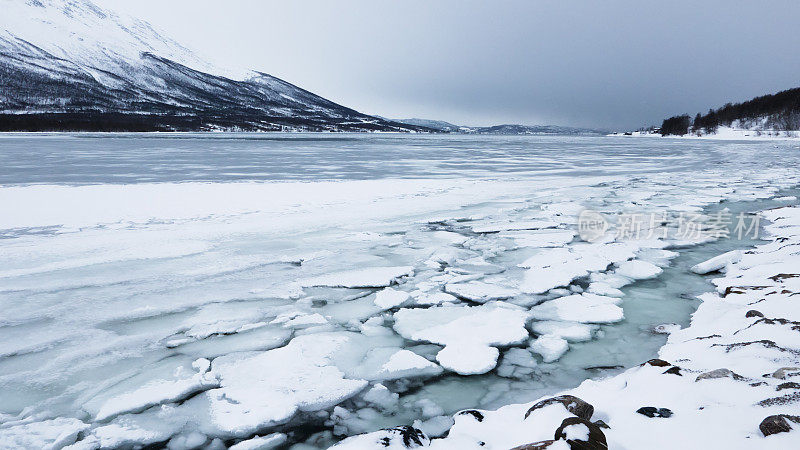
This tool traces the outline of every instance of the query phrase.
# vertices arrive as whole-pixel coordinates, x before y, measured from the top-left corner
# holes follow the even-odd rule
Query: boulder
[[[469,415],[473,417],[476,421],[481,422],[484,420],[484,414],[477,410],[463,410],[459,412],[455,415]]]
[[[641,407],[636,412],[651,418],[667,418],[672,416],[672,411],[666,408],[648,407]]]
[[[428,437],[419,429],[409,426],[401,426],[388,430],[399,436],[402,440],[406,448],[415,448],[425,446],[430,442]]]
[[[708,379],[731,378],[735,380],[740,381],[745,380],[745,377],[737,374],[728,369],[724,368],[714,370],[710,371],[698,375],[695,381],[699,381]]]
[[[667,367],[673,365],[668,362],[661,359],[656,358],[654,359],[648,360],[648,361],[642,364],[642,366],[647,365],[657,367]]]
[[[774,378],[781,379],[786,379],[787,376],[800,375],[800,367],[782,367],[774,372],[770,375],[764,375],[766,376],[770,376]]]
[[[589,421],[594,411],[594,407],[581,399],[571,395],[561,395],[540,401],[535,404],[526,412],[525,417],[526,418],[535,410],[548,406],[555,403],[560,403],[571,413],[580,418]]]
[[[782,273],[769,277],[771,280],[782,283],[784,279],[788,279],[800,277],[800,274],[791,274]]]
[[[341,450],[361,450],[371,448],[415,449],[429,446],[430,440],[421,429],[410,426],[402,426],[393,428],[380,430],[376,432],[349,437],[332,447],[332,449]]]
[[[559,440],[564,439],[569,445],[571,450],[608,450],[608,445],[605,436],[600,427],[594,423],[577,417],[571,417],[563,420],[562,423],[555,432],[554,439]]]
[[[746,318],[759,317],[763,318],[765,316],[760,311],[754,310],[750,310],[746,312],[745,316]]]
[[[593,423],[600,428],[610,429],[611,427],[606,423],[602,420],[598,420]]]
[[[764,435],[767,436],[783,432],[788,432],[792,430],[791,421],[795,424],[800,424],[800,416],[796,416],[784,414],[767,416],[760,424],[759,428]]]
[[[551,440],[543,440],[545,441],[540,441],[516,447],[510,450],[544,450],[548,448],[557,441]]]

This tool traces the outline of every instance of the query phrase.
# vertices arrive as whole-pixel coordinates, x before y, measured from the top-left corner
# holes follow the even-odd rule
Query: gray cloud
[[[794,0],[760,2],[723,0],[695,1],[496,1],[450,0],[428,1],[322,0],[308,1],[122,0],[96,0],[99,4],[138,15],[220,63],[262,70],[360,111],[392,117],[426,117],[473,125],[504,123],[548,123],[625,128],[656,123],[669,114],[696,113],[721,104],[800,85],[800,35],[797,31],[800,3]]]

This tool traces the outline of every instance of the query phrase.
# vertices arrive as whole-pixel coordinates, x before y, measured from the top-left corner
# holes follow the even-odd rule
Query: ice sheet
[[[665,337],[652,332],[654,325],[672,322],[685,326],[693,305],[680,300],[680,286],[659,287],[671,268],[699,240],[605,240],[589,244],[579,240],[576,215],[588,207],[611,215],[633,210],[668,214],[667,220],[674,231],[681,212],[701,210],[709,205],[773,198],[799,180],[786,148],[725,145],[726,161],[709,163],[709,156],[723,151],[719,144],[699,143],[701,150],[668,143],[645,149],[613,140],[523,139],[523,145],[497,138],[399,137],[355,137],[350,141],[361,153],[330,141],[308,143],[311,153],[290,153],[283,145],[226,137],[225,145],[188,136],[178,144],[191,160],[214,150],[223,161],[247,156],[227,154],[226,145],[250,151],[260,145],[288,158],[285,174],[305,164],[289,181],[276,175],[232,183],[213,162],[203,161],[212,181],[199,182],[178,162],[171,178],[146,179],[157,170],[110,164],[92,166],[100,178],[58,178],[62,172],[19,168],[1,175],[0,206],[15,213],[0,216],[0,356],[0,436],[11,440],[26,435],[42,437],[20,446],[37,447],[80,438],[76,445],[180,445],[223,438],[229,445],[292,429],[324,430],[299,438],[320,449],[344,435],[415,423],[432,433],[443,434],[453,412],[463,408],[497,406],[597,376],[631,355],[654,353]],[[66,159],[98,162],[135,157],[124,150],[112,156],[100,145],[108,141],[54,136]],[[24,166],[25,151],[43,152],[42,138],[18,136],[13,147],[0,135],[3,162]],[[392,164],[408,164],[399,178],[363,155],[391,155]],[[309,166],[309,154],[328,160],[342,158],[340,171]],[[585,144],[606,157],[602,164],[588,163],[580,148]],[[759,280],[755,278],[720,284],[721,289]],[[424,152],[419,148],[447,143],[441,152]],[[732,265],[758,262],[751,255]],[[428,397],[439,409],[418,403]],[[756,338],[760,325],[743,335]],[[144,165],[159,155],[141,155]],[[565,154],[554,159],[553,145]]]

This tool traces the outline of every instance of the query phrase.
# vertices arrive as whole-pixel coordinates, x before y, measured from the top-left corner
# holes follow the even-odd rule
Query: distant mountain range
[[[390,119],[394,122],[429,128],[442,132],[476,134],[513,135],[605,135],[609,131],[603,130],[571,127],[547,125],[528,125],[508,124],[480,127],[459,126],[448,122],[442,121],[413,118],[411,119]]]

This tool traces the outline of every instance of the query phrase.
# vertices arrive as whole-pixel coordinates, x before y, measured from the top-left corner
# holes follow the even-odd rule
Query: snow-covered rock
[[[429,446],[430,440],[426,434],[420,429],[409,426],[404,426],[391,429],[382,430],[368,434],[350,437],[335,445],[332,449],[341,450],[362,450],[372,448],[379,448],[391,450],[404,450],[425,447]]]
[[[705,274],[723,269],[730,264],[738,262],[742,259],[742,252],[739,250],[733,250],[719,255],[701,263],[696,264],[691,268],[692,272],[699,274]]]

